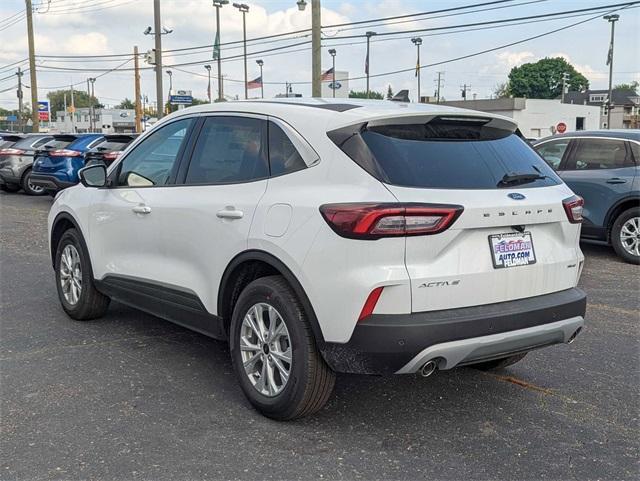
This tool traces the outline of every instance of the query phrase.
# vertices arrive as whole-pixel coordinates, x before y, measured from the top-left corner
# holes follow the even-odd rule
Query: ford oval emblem
[[[510,193],[509,192],[508,197],[514,200],[523,200],[526,198],[523,194],[519,193]]]

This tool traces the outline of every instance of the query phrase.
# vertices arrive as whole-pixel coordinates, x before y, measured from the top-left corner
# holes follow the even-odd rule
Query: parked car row
[[[78,183],[78,170],[91,163],[101,162],[108,166],[135,138],[136,134],[12,134],[0,134],[0,189],[9,192],[16,192],[21,189],[28,195],[54,194],[60,190]]]

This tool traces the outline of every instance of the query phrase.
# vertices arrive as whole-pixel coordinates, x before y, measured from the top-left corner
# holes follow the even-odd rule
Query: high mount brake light
[[[338,204],[325,204],[320,207],[320,211],[327,223],[339,236],[355,239],[377,239],[387,237],[395,237],[438,234],[449,228],[462,212],[464,207],[457,205],[423,204],[411,203],[387,203],[383,204],[363,203],[342,203]]]
[[[53,150],[49,152],[49,156],[54,157],[76,157],[81,155],[81,153],[77,151],[68,149],[56,149],[58,150]]]
[[[582,223],[583,219],[583,213],[584,199],[579,196],[573,196],[563,200],[563,206],[565,210],[567,216],[570,223]]]
[[[3,148],[5,149],[0,149],[0,155],[20,155],[24,154],[25,151],[20,149],[8,148]]]

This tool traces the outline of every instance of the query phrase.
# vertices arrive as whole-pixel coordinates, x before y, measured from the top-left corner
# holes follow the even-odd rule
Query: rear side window
[[[569,138],[558,140],[550,141],[534,147],[536,150],[553,169],[558,170],[565,152],[570,142]]]
[[[347,135],[342,134],[342,139],[328,134],[344,152],[375,177],[386,183],[399,186],[419,188],[472,189],[494,189],[500,187],[536,187],[558,185],[561,181],[554,172],[530,146],[513,132],[465,122],[447,121],[416,124],[385,125],[368,128],[364,124],[358,132]]]
[[[199,135],[191,159],[185,181],[186,184],[221,184],[246,182],[266,178],[269,174],[265,144],[266,124],[264,120],[246,117],[226,116],[214,116],[206,118]]]
[[[565,170],[594,170],[620,168],[634,164],[625,147],[625,142],[621,140],[605,139],[580,139],[576,141],[576,147],[566,164]]]
[[[292,172],[306,168],[306,164],[300,154],[284,131],[277,125],[273,122],[269,122],[269,156],[271,176],[276,176]]]

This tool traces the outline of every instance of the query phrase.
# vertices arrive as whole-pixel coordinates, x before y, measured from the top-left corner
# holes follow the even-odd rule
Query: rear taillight
[[[0,155],[20,155],[24,154],[25,151],[20,149],[8,148],[3,148],[5,149],[0,149]]]
[[[105,152],[103,156],[104,160],[108,160],[112,161],[117,159],[120,156],[121,152],[117,151],[114,151],[110,152]]]
[[[49,152],[49,156],[54,157],[77,157],[81,155],[81,153],[77,151],[68,149],[57,149]]]
[[[581,223],[583,220],[583,210],[584,202],[583,198],[574,195],[574,196],[568,198],[563,200],[563,206],[566,212],[568,219],[570,223]]]
[[[355,239],[377,239],[385,237],[424,235],[430,235],[439,233],[450,227],[463,211],[463,207],[456,205],[424,204],[396,204],[348,203],[343,204],[325,204],[320,207],[320,211],[331,228],[340,236]]]

